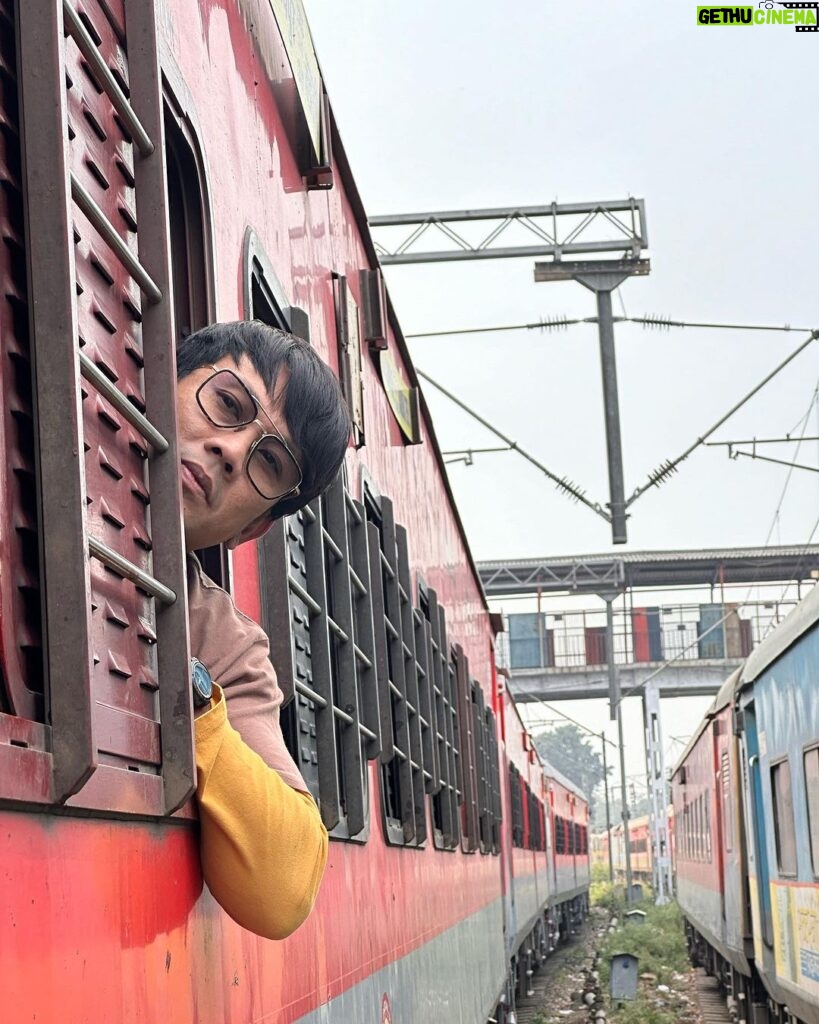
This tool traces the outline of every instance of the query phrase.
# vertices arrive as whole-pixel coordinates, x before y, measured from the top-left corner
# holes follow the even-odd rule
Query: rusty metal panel
[[[130,83],[132,100],[156,149],[150,157],[138,159],[135,169],[140,258],[163,294],[160,302],[143,303],[142,335],[147,415],[168,441],[168,449],[161,454],[155,453],[150,463],[151,517],[162,528],[150,534],[152,572],[178,595],[175,603],[154,602],[156,631],[156,668],[160,678],[159,705],[164,811],[169,814],[192,795],[196,782],[189,676],[189,643],[186,594],[186,576],[177,436],[176,375],[175,355],[169,340],[175,337],[163,112],[162,87],[157,38],[155,0],[142,0],[128,7],[128,43],[131,54]],[[145,548],[151,520],[134,520],[133,537],[137,550]],[[142,646],[143,666],[153,667],[150,637],[143,636],[143,623],[137,622],[137,635]],[[131,292],[121,298],[126,313],[131,311]],[[141,450],[133,431],[129,435],[129,448]],[[137,362],[127,348],[130,337],[126,332],[122,338],[129,360]],[[108,9],[115,13],[120,4],[111,4]]]

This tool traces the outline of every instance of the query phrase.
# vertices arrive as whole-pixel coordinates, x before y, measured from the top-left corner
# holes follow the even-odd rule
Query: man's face
[[[215,372],[209,365],[196,370],[178,382],[178,430],[186,548],[192,550],[224,542],[240,543],[259,535],[269,522],[267,515],[275,503],[262,497],[254,487],[245,470],[249,450],[263,431],[256,422],[240,428],[228,429],[217,427],[205,416],[196,399],[197,389]],[[246,355],[236,364],[228,357],[217,361],[217,367],[234,369],[278,429],[298,461],[301,455],[292,443],[280,405],[287,379],[286,370],[279,373],[274,396],[268,396],[264,382]],[[266,431],[270,427],[262,414],[259,419]]]

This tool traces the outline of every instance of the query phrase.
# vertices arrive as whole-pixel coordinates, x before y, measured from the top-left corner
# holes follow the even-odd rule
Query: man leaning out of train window
[[[284,939],[306,919],[315,901],[327,858],[328,838],[316,805],[283,741],[279,718],[282,696],[270,661],[268,638],[257,623],[237,609],[230,596],[205,575],[193,554],[188,555],[188,589],[202,870],[209,889],[225,911],[243,927],[267,938]],[[230,548],[260,538],[278,518],[295,512],[327,488],[338,472],[350,435],[349,417],[335,377],[306,342],[255,321],[217,324],[196,332],[181,343],[177,353],[179,446],[186,550],[190,552],[224,543]]]

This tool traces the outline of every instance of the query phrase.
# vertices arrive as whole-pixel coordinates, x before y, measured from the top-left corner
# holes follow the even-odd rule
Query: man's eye
[[[241,418],[241,408],[240,404],[230,392],[222,390],[218,392],[218,396],[220,404],[225,413],[238,422]]]
[[[278,459],[275,454],[263,448],[260,453],[260,454],[264,461],[267,469],[277,474],[277,476],[280,470],[280,465]]]

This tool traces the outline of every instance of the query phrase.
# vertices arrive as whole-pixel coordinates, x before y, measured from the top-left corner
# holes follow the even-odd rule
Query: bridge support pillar
[[[673,889],[668,822],[668,787],[666,778],[660,710],[660,692],[658,684],[652,681],[645,685],[643,699],[648,792],[650,808],[649,817],[649,840],[651,845],[655,901],[658,905],[667,903],[671,897]]]

